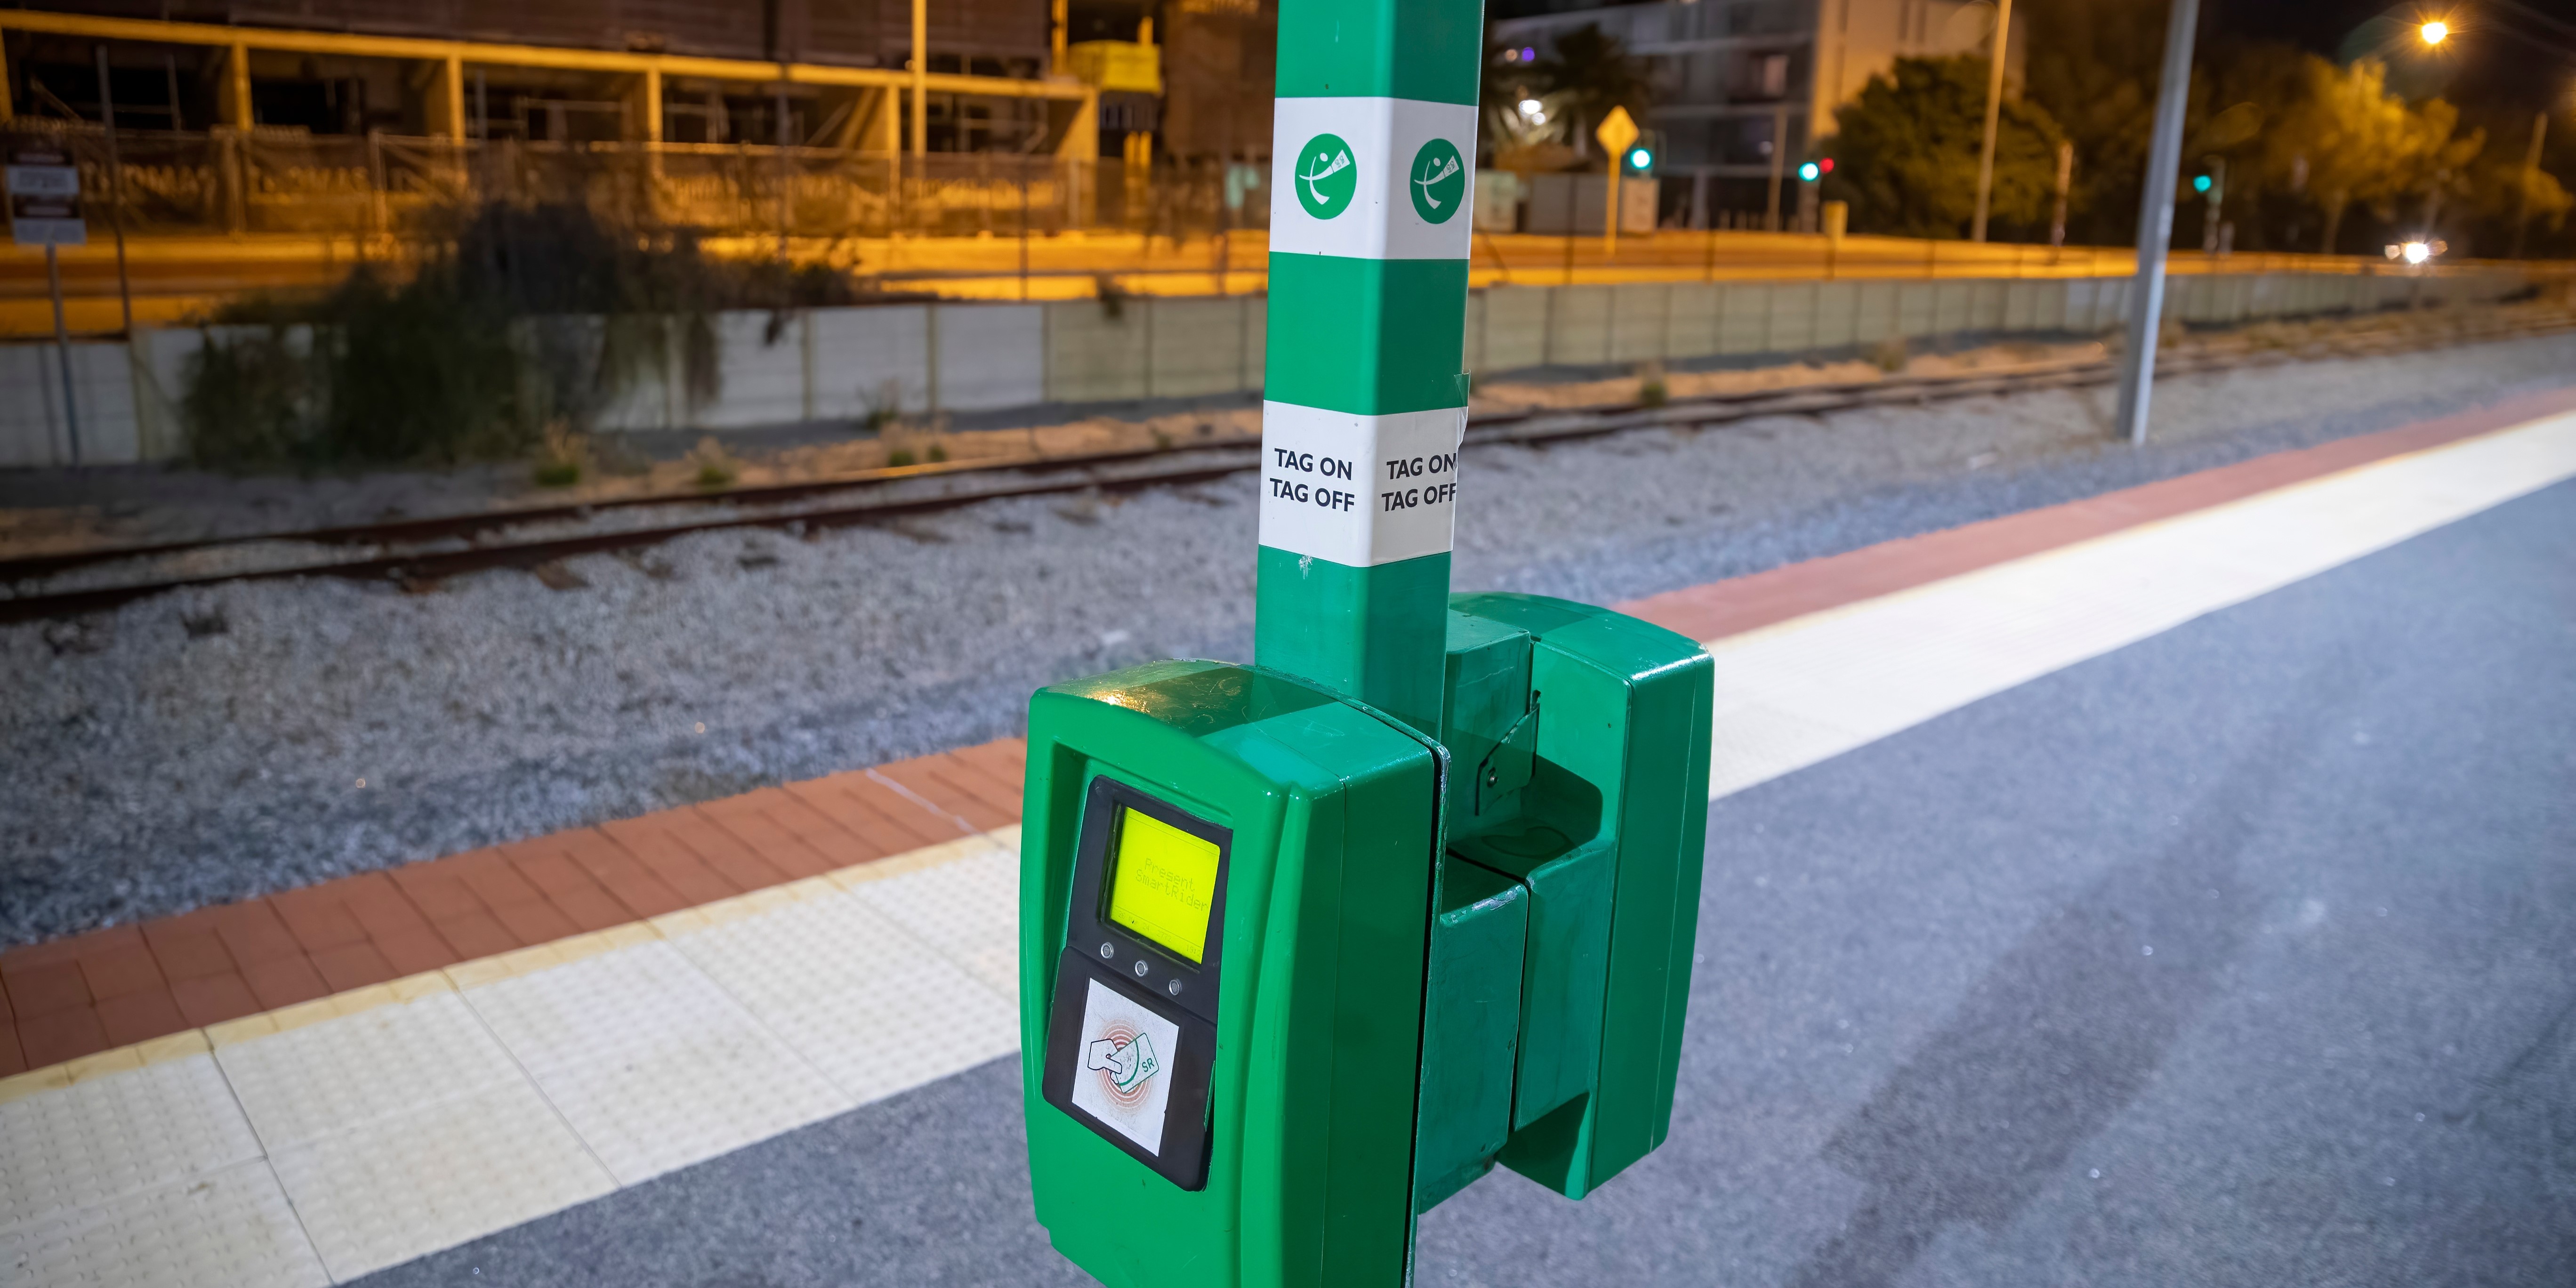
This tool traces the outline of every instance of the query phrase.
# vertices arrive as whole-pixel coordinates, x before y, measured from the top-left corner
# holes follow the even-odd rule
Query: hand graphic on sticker
[[[1129,1091],[1159,1071],[1159,1064],[1148,1037],[1139,1034],[1132,1042],[1120,1044],[1110,1039],[1095,1040],[1088,1045],[1085,1056],[1085,1069],[1110,1072],[1112,1084],[1121,1092]]]

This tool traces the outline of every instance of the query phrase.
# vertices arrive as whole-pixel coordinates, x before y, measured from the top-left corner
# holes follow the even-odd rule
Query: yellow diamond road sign
[[[1624,107],[1614,106],[1595,131],[1595,135],[1607,151],[1614,155],[1623,151],[1636,140],[1639,134],[1638,128]]]

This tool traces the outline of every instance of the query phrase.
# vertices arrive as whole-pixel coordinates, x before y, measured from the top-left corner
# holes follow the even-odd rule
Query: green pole
[[[1436,735],[1439,728],[1457,459],[1469,385],[1462,369],[1482,26],[1482,0],[1284,0],[1280,16],[1255,661],[1325,685]]]

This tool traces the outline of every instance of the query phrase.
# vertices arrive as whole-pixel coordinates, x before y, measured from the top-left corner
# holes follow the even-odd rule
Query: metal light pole
[[[52,307],[53,328],[64,391],[70,462],[75,467],[82,465],[77,398],[66,323],[57,247],[49,240],[44,247]]]
[[[1786,101],[1782,100],[1774,108],[1765,225],[1765,232],[1776,232],[1781,230],[1781,200],[1786,152],[1786,131],[1788,112]]]
[[[2055,199],[2051,225],[2050,244],[2053,252],[2063,247],[2065,239],[2072,171],[2074,159],[2074,146],[2071,140],[2062,140],[2058,146],[2055,182]]]
[[[2117,430],[2134,445],[2143,445],[2146,436],[2155,353],[2164,290],[2167,250],[2171,235],[2180,145],[2191,68],[2198,0],[2172,0],[2163,70],[2142,197],[2136,257],[2136,276],[2128,301],[2127,341],[2123,354],[2116,418]]]
[[[1615,256],[1620,212],[1621,160],[1617,150],[1610,150],[1606,169],[1604,227],[1602,250],[1605,260]]]
[[[1986,242],[1994,159],[1996,150],[2011,14],[2011,0],[1999,0],[1997,23],[1994,32],[1990,57],[1990,71],[1971,240],[1978,243]]]
[[[913,0],[911,8],[911,48],[910,93],[912,116],[910,132],[910,149],[918,168],[926,152],[927,36],[926,0]]]
[[[131,340],[133,325],[130,284],[125,236],[122,222],[123,208],[121,161],[113,99],[109,84],[109,63],[106,45],[102,43],[95,47],[104,131],[107,143],[111,191],[110,216],[115,242],[123,333]]]
[[[790,66],[782,59],[780,66],[780,78],[774,93],[775,128],[774,133],[778,157],[776,169],[779,188],[777,204],[778,234],[777,238],[778,254],[782,270],[789,268],[792,209],[793,160],[790,153],[794,138],[790,125],[791,104],[788,90]]]
[[[2204,158],[2210,167],[2211,184],[2206,194],[2202,247],[2204,254],[2215,255],[2220,249],[2221,229],[2226,179],[2226,160],[2222,155]]]
[[[2522,179],[2522,188],[2510,258],[2517,260],[2523,258],[2532,191],[2536,178],[2546,134],[2548,117],[2545,111],[2535,115],[2534,132],[2526,156]]]

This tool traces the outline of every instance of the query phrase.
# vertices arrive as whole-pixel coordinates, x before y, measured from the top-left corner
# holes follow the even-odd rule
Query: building
[[[303,0],[291,6],[157,0],[42,0],[0,13],[0,121],[17,114],[95,120],[100,100],[93,54],[105,44],[122,125],[180,130],[275,128],[321,136],[369,134],[581,143],[788,144],[912,152],[1026,151],[1062,140],[1090,95],[1054,67],[1055,23],[1046,0],[939,0],[921,5],[925,31],[915,47],[915,0],[551,0]]]
[[[1276,67],[1277,0],[1065,0],[1072,43],[1069,64],[1084,81],[1099,88],[1103,155],[1117,147],[1129,159],[1156,154],[1183,161],[1247,160],[1265,155],[1269,149]]]
[[[1278,29],[1277,0],[1172,0],[1167,4],[1168,32],[1163,59],[1166,82],[1164,146],[1169,155],[1187,159],[1249,160],[1268,155],[1271,143]]]
[[[1992,4],[1942,0],[1670,0],[1664,3],[1580,7],[1562,0],[1496,0],[1489,38],[1510,62],[1545,59],[1562,34],[1595,25],[1645,64],[1654,106],[1642,122],[1656,148],[1662,218],[1667,225],[1709,227],[1770,218],[1775,178],[1781,178],[1780,218],[1795,218],[1794,180],[1783,178],[1807,157],[1815,140],[1831,133],[1833,113],[1900,57],[1954,54],[1985,49],[1994,11]],[[1579,158],[1594,156],[1587,121],[1568,132]],[[2007,58],[2017,62],[2022,42],[2018,23]]]

